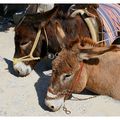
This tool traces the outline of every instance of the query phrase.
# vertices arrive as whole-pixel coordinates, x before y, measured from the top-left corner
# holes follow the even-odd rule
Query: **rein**
[[[27,61],[38,60],[41,58],[39,57],[34,57],[33,54],[34,50],[35,52],[35,48],[36,48],[40,38],[42,28],[43,28],[44,33],[46,38],[47,45],[48,47],[48,39],[46,31],[44,27],[43,27],[40,29],[38,30],[34,43],[32,48],[29,54],[26,56],[18,58],[13,58],[13,64],[15,64],[19,62],[22,62],[25,61],[23,62]]]
[[[80,70],[79,70],[75,80],[73,81],[71,87],[68,89],[66,95],[65,93],[65,97],[69,97],[72,93],[74,88],[78,83],[81,77],[82,70],[84,66],[84,64],[82,61],[80,64]],[[88,100],[92,98],[95,98],[97,96],[88,97],[90,98],[85,98],[81,99],[77,97],[74,97],[72,94],[72,98],[74,98],[70,100],[74,100],[78,101],[79,99],[79,101]],[[63,112],[64,110],[66,114],[71,114],[71,111],[66,108],[65,104],[64,104],[63,108]]]
[[[62,96],[68,97],[72,94],[73,90],[73,89],[75,86],[75,84],[76,86],[79,80],[80,80],[82,71],[84,64],[82,61],[80,64],[80,69],[77,73],[76,79],[73,81],[72,82],[70,88],[67,89],[63,91],[55,97],[47,97],[49,96],[45,97],[50,100],[53,99],[57,99],[61,97]],[[53,94],[52,90],[49,88],[48,91]]]
[[[84,66],[84,63],[82,61],[80,64],[80,69],[77,73],[77,75],[75,79],[76,80],[73,80],[70,86],[70,89],[69,87],[65,96],[66,97],[68,97],[72,94],[73,90],[78,83],[81,77],[82,70]]]
[[[80,70],[76,73],[77,75],[75,79],[76,80],[73,80],[69,88],[65,90],[59,94],[55,97],[54,98],[48,97],[46,98],[49,99],[57,99],[62,96],[69,97],[70,95],[71,94],[72,94],[74,88],[77,84],[81,77],[81,75],[84,64],[82,61],[80,64]],[[53,94],[51,89],[50,88],[47,90]]]

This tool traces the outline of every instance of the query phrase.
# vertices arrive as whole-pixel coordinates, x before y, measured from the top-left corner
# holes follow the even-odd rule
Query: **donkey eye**
[[[69,74],[67,74],[63,77],[70,77],[72,75]]]
[[[66,74],[63,76],[63,80],[70,80],[72,76],[72,74]]]
[[[29,44],[31,43],[31,39],[30,41],[25,41],[20,43],[20,45],[24,45]]]
[[[52,69],[53,74],[56,70],[54,69]]]
[[[22,46],[27,44],[29,42],[21,42],[20,45]]]
[[[20,47],[25,48],[31,44],[31,41],[27,42],[20,43]]]

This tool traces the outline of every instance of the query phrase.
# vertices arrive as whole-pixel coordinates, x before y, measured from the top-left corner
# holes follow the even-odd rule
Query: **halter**
[[[29,54],[26,56],[18,58],[13,58],[13,64],[17,64],[18,62],[22,62],[25,61],[23,62],[27,61],[38,60],[41,58],[39,57],[35,57],[33,56],[33,52],[34,52],[39,40],[41,33],[42,28],[43,28],[43,29],[45,36],[47,44],[48,47],[48,39],[46,31],[44,27],[41,28],[41,29],[38,30],[34,43],[32,48]]]
[[[53,99],[57,99],[63,97],[61,96],[69,97],[72,93],[74,88],[78,83],[81,77],[81,75],[84,64],[82,61],[80,64],[80,70],[77,71],[76,75],[77,75],[75,79],[76,80],[73,80],[69,88],[63,91],[55,97],[53,98],[54,97],[50,97],[46,96],[46,98],[50,100]],[[51,89],[50,88],[47,90],[53,94]]]
[[[76,15],[81,14],[81,15],[83,18],[89,29],[91,36],[93,40],[93,41],[97,42],[98,40],[98,32],[96,24],[96,22],[95,18],[98,17],[88,11],[86,7],[85,9],[79,9],[74,11],[71,15],[71,17],[75,17]],[[87,15],[87,16],[86,17],[86,15]],[[89,17],[88,18],[88,16],[89,16]]]
[[[84,64],[82,61],[80,64],[80,70],[77,71],[76,75],[77,75],[75,79],[76,80],[73,80],[65,95],[65,97],[69,97],[72,93],[74,88],[78,83],[81,78],[81,75]]]

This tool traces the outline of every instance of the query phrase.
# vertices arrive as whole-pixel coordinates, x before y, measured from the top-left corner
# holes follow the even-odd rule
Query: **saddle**
[[[91,34],[92,39],[96,42],[101,41],[103,41],[106,46],[110,46],[113,42],[119,35],[120,29],[120,6],[117,4],[99,4],[98,6],[94,7],[94,3],[93,6],[91,5],[88,6],[88,4],[85,8],[85,6],[80,9],[75,9],[75,5],[73,5],[71,9],[72,11],[71,16],[74,17],[79,14],[80,14],[86,23],[88,27]]]

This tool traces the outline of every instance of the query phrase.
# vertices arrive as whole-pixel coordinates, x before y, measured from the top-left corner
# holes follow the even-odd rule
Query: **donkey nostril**
[[[52,109],[54,109],[54,106],[51,106]]]
[[[14,71],[19,75],[21,73],[17,70]]]
[[[18,74],[21,74],[19,73],[21,72],[17,71]]]

